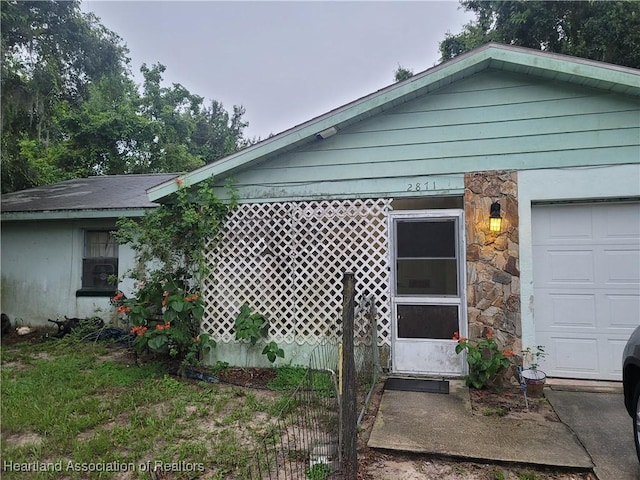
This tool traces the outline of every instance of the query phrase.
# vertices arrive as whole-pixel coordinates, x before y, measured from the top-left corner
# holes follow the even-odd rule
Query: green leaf
[[[167,345],[169,340],[167,336],[163,334],[164,335],[159,335],[152,338],[148,341],[148,345],[149,349],[155,352],[159,353],[164,351]]]
[[[284,358],[284,350],[278,347],[277,342],[271,341],[266,345],[262,351],[262,354],[267,356],[267,358],[272,364],[276,359],[277,357]]]
[[[192,312],[194,318],[199,321],[203,319],[204,313],[204,306],[200,305],[195,305]]]
[[[179,317],[177,312],[171,309],[167,309],[164,313],[163,315],[163,319],[167,322],[175,322]]]
[[[181,312],[184,310],[184,306],[185,306],[183,301],[177,300],[179,301],[174,301],[170,303],[169,302],[169,307],[177,312]]]

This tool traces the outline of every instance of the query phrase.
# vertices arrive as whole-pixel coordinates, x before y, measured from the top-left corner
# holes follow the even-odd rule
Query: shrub
[[[493,337],[493,333],[489,331],[484,339],[480,340],[477,344],[463,337],[459,337],[457,331],[453,339],[458,341],[455,350],[458,355],[465,350],[467,353],[467,362],[469,366],[469,374],[465,377],[466,385],[478,389],[482,389],[493,385],[498,375],[511,365],[510,357],[514,355],[513,351],[509,350],[501,351]]]
[[[126,317],[136,338],[134,345],[139,352],[151,352],[165,355],[189,365],[196,365],[205,351],[215,346],[215,342],[207,334],[200,334],[200,326],[204,313],[204,305],[200,288],[208,272],[205,251],[223,226],[227,215],[236,205],[235,192],[231,189],[231,200],[228,204],[217,199],[213,191],[212,180],[204,181],[199,187],[190,189],[178,179],[179,188],[171,202],[149,211],[138,221],[128,218],[120,219],[117,223],[118,231],[113,233],[120,243],[130,244],[136,255],[138,267],[128,275],[138,281],[134,298],[126,298],[121,291],[112,300],[118,312]]]

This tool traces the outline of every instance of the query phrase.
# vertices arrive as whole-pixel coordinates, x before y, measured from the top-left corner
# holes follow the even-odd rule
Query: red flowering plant
[[[512,364],[510,358],[514,356],[513,350],[501,350],[493,337],[493,331],[488,331],[483,339],[476,343],[474,343],[464,337],[460,337],[458,332],[455,332],[453,339],[459,341],[454,350],[459,354],[466,350],[469,372],[465,379],[467,386],[479,389],[483,389],[495,385],[495,381],[498,376]]]
[[[189,187],[180,177],[176,181],[178,189],[169,201],[153,209],[149,209],[141,219],[122,218],[117,223],[118,230],[114,234],[121,245],[128,244],[134,250],[138,266],[129,276],[137,281],[137,290],[133,298],[126,298],[120,292],[112,299],[118,312],[126,317],[136,337],[134,345],[139,352],[149,352],[167,355],[171,358],[181,360],[183,365],[194,365],[200,362],[203,352],[215,346],[215,342],[206,334],[200,332],[200,326],[204,313],[204,303],[199,289],[208,273],[206,253],[223,226],[227,215],[237,204],[234,189],[229,185],[230,202],[226,203],[216,198],[213,189],[213,180],[202,181],[197,187]]]
[[[137,351],[165,354],[172,358],[177,358],[188,364],[196,364],[203,350],[215,347],[215,341],[206,334],[200,334],[200,325],[204,312],[204,304],[199,292],[190,293],[172,278],[161,278],[160,272],[154,272],[151,280],[139,283],[139,288],[134,298],[128,299],[119,291],[112,299],[112,303],[116,305],[118,313],[125,315],[131,327],[131,333],[135,334],[134,346]]]

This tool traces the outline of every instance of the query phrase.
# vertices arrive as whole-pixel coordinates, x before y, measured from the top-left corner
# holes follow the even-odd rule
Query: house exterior
[[[147,200],[146,189],[176,177],[177,174],[100,176],[79,179],[2,195],[1,292],[2,312],[8,314],[12,322],[21,322],[27,325],[46,325],[48,319],[99,316],[106,321],[114,319],[114,310],[109,301],[117,287],[131,294],[133,285],[127,280],[114,284],[109,280],[111,275],[122,278],[126,272],[134,266],[134,252],[127,246],[118,245],[110,235],[119,217],[138,217],[158,204]]]
[[[388,353],[389,368],[395,373],[458,376],[464,374],[465,364],[455,352],[454,333],[477,340],[491,330],[501,345],[519,352],[523,347],[543,345],[548,355],[541,366],[549,376],[590,379],[621,379],[621,351],[633,328],[640,324],[640,70],[516,47],[489,44],[311,120],[235,154],[182,176],[185,185],[193,185],[214,175],[221,188],[232,177],[240,195],[240,207],[230,216],[225,232],[208,252],[212,274],[204,289],[207,306],[203,328],[220,342],[212,358],[242,364],[257,361],[239,356],[232,321],[244,302],[271,317],[271,337],[286,349],[286,360],[298,364],[321,337],[339,332],[342,272],[355,272],[359,298],[374,296],[378,314],[378,346]],[[173,181],[149,189],[149,200],[162,201],[178,188]],[[500,231],[490,231],[490,211],[497,202],[502,220]]]
[[[214,176],[223,198],[227,179],[233,179],[241,202],[207,252],[211,273],[202,290],[207,305],[202,328],[219,342],[209,361],[223,360],[236,365],[260,364],[262,357],[234,340],[234,320],[243,302],[270,317],[270,337],[286,350],[286,362],[304,363],[314,346],[325,337],[340,334],[342,273],[355,272],[358,300],[373,299],[377,312],[378,345],[393,373],[456,376],[466,373],[462,357],[455,354],[454,333],[477,340],[491,331],[503,347],[517,350],[543,344],[548,355],[540,367],[553,377],[620,380],[622,349],[632,330],[640,323],[640,70],[510,46],[489,44],[355,101],[181,177],[188,187]],[[57,316],[112,315],[108,298],[113,290],[103,282],[116,271],[120,277],[133,263],[133,252],[110,242],[107,233],[121,215],[135,216],[170,198],[179,186],[173,176],[142,176],[107,177],[79,180],[2,197],[2,311],[32,324]],[[491,217],[499,215],[502,221],[499,230],[490,229]],[[119,284],[128,293],[133,285]]]

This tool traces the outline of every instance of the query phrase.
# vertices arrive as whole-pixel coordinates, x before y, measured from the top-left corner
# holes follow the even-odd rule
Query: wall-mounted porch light
[[[491,204],[490,211],[490,221],[489,228],[490,226],[490,231],[495,232],[499,232],[501,229],[502,220],[500,212],[501,208],[499,202],[495,202]]]

